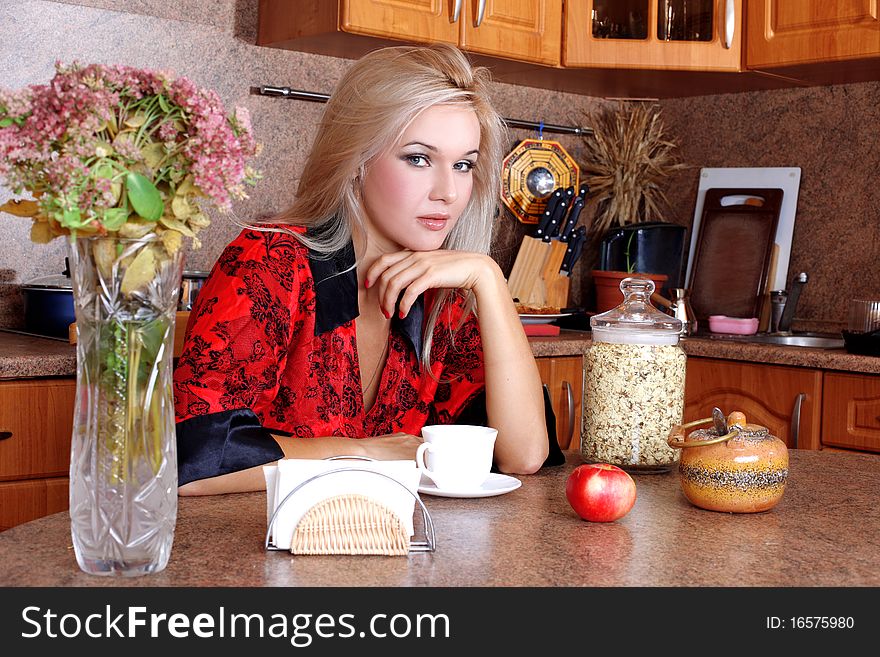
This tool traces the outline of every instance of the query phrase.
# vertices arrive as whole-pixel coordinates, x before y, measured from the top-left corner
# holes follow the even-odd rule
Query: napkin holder
[[[273,530],[280,511],[305,486],[323,477],[343,472],[363,472],[390,480],[412,496],[422,511],[425,540],[410,540],[400,516],[379,502],[364,495],[351,493],[324,498],[306,511],[294,528],[289,551],[294,554],[307,555],[345,554],[350,555],[402,555],[418,552],[433,552],[436,547],[435,531],[430,515],[420,497],[395,478],[383,473],[357,466],[343,466],[312,476],[295,486],[281,501],[274,510],[268,524],[265,542],[265,550],[286,551],[284,547],[278,547],[274,541]],[[327,460],[374,460],[367,457],[332,457]]]

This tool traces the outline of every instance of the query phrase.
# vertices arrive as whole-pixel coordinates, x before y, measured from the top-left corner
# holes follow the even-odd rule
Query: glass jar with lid
[[[651,280],[631,276],[619,284],[625,300],[619,306],[591,318],[592,345],[586,359],[581,444],[581,456],[588,462],[611,463],[631,472],[666,472],[678,461],[678,452],[667,444],[670,429],[682,422],[684,403],[686,356],[679,343],[681,321],[657,310],[649,301],[655,287]]]

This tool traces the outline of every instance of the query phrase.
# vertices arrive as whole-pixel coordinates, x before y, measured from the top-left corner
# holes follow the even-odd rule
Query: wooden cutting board
[[[707,190],[703,210],[690,278],[691,302],[697,320],[704,320],[711,315],[723,315],[748,318],[759,317],[768,273],[784,190],[759,188],[753,189],[724,188]]]

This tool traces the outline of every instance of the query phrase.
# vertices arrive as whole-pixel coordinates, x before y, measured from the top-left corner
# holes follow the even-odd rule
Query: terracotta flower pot
[[[621,282],[624,278],[631,277],[647,278],[653,281],[655,285],[655,291],[659,292],[669,277],[664,274],[641,273],[637,272],[630,273],[622,271],[614,271],[592,270],[591,274],[596,288],[596,313],[606,312],[623,302],[623,295],[619,287]]]

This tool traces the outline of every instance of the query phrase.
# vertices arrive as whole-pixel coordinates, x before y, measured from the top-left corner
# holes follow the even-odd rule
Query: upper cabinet
[[[353,58],[372,48],[396,42],[432,43],[441,42],[456,44],[466,51],[512,60],[555,66],[560,62],[562,24],[562,4],[560,0],[341,0],[334,2],[316,0],[293,3],[288,0],[260,0],[257,44],[304,50]]]
[[[562,33],[562,2],[558,0],[459,0],[466,5],[469,13],[461,23],[460,47],[469,51],[499,57],[549,65],[559,65]]]
[[[839,0],[832,2],[825,0],[749,0],[747,22],[748,37],[746,55],[746,66],[755,69],[818,63],[878,56],[880,52],[880,24],[877,0]]]
[[[735,72],[741,70],[743,10],[743,0],[567,0],[565,4],[565,31],[562,64],[567,67],[593,67]]]
[[[325,1],[314,4],[330,5],[337,13],[337,21],[340,29],[344,32],[391,39],[403,39],[424,43],[439,42],[458,44],[461,20],[461,0],[450,2],[446,0],[344,0],[338,3]],[[292,4],[282,2],[260,3],[262,4]],[[313,4],[300,2],[297,5]]]

